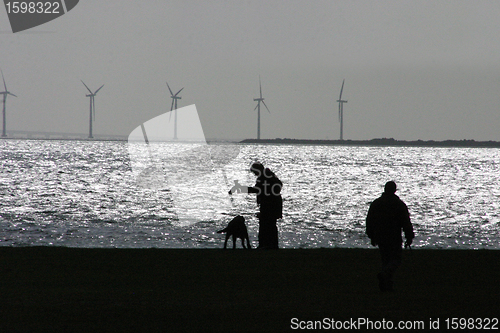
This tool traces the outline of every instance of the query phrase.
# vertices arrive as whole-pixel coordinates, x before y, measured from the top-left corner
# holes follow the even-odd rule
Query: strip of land
[[[400,140],[396,140],[392,138],[380,138],[368,140],[313,140],[301,139],[278,138],[274,139],[245,139],[239,143],[271,144],[292,144],[315,145],[335,145],[358,146],[396,146],[419,147],[464,147],[477,148],[500,148],[500,142],[494,141],[457,140],[448,140],[442,141],[426,140],[428,141],[420,140],[412,141]]]
[[[397,273],[394,292],[384,293],[379,291],[376,277],[379,267],[379,255],[377,249],[291,249],[272,251],[249,250],[175,249],[84,249],[49,247],[4,248],[0,248],[0,332],[93,332],[175,332],[182,331],[205,332],[278,332],[291,331],[293,318],[303,322],[329,319],[346,320],[364,318],[374,321],[422,321],[429,330],[430,319],[439,319],[441,328],[445,327],[445,318],[498,318],[500,251],[490,250],[405,250],[403,264]]]

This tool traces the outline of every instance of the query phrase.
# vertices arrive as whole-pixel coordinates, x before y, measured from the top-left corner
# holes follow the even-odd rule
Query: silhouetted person
[[[278,249],[278,238],[277,219],[282,218],[282,199],[281,197],[282,183],[278,178],[269,168],[265,168],[261,163],[256,162],[251,165],[250,171],[257,176],[256,184],[252,187],[242,186],[236,182],[232,189],[228,192],[231,194],[236,192],[257,193],[257,203],[261,209],[257,215],[259,222],[259,232],[258,236],[259,244],[258,248],[265,249]]]
[[[380,251],[382,262],[382,270],[377,276],[379,280],[379,286],[381,291],[388,291],[392,290],[393,284],[393,274],[401,263],[402,255],[402,229],[404,232],[406,240],[406,245],[410,246],[414,237],[413,227],[411,223],[408,209],[405,203],[395,194],[396,190],[396,185],[394,181],[390,181],[385,184],[385,189],[381,196],[372,202],[369,209],[366,220],[366,232],[373,246],[378,246]]]

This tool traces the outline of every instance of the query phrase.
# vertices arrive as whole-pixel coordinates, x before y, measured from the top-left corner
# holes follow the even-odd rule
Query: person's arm
[[[366,219],[366,233],[369,238],[370,238],[372,246],[376,246],[377,244],[375,237],[374,222],[375,224],[374,217],[374,207],[373,203],[372,203],[369,208]]]
[[[407,246],[411,245],[414,238],[415,237],[412,224],[410,218],[409,212],[407,206],[403,203],[404,208],[403,206],[402,226],[404,234],[406,239],[405,246]]]
[[[246,193],[259,193],[259,188],[255,187],[246,187]]]
[[[229,194],[238,193],[259,193],[259,188],[256,187],[244,186],[238,183],[238,181],[235,181],[235,185],[229,190]]]

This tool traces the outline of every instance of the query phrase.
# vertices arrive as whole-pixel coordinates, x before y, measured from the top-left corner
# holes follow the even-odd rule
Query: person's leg
[[[379,286],[382,291],[391,291],[393,288],[393,278],[394,274],[397,269],[401,264],[402,250],[401,246],[396,246],[392,245],[390,246],[379,246],[382,262],[382,269],[378,276],[379,282]]]
[[[270,218],[266,216],[261,216],[259,222],[259,248],[274,249],[278,248],[278,233],[276,223],[276,219]]]
[[[259,243],[257,248],[263,248],[265,244],[265,238],[264,240],[265,234],[265,229],[263,221],[261,216],[259,216],[259,224],[258,239],[258,243]]]
[[[278,234],[277,221],[276,219],[272,219],[270,222],[270,247],[274,249],[278,249],[279,247],[279,241]]]

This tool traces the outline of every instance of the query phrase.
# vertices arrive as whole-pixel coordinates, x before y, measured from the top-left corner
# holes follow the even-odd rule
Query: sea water
[[[365,233],[365,218],[370,203],[381,194],[386,181],[393,180],[399,185],[397,193],[408,205],[416,235],[414,248],[500,249],[500,150],[493,148],[447,148],[293,145],[211,144],[212,154],[177,154],[176,159],[170,157],[180,150],[178,146],[153,147],[154,159],[160,176],[154,186],[144,180],[145,168],[138,167],[130,144],[122,141],[34,140],[0,140],[0,246],[51,246],[129,248],[221,248],[224,236],[215,232],[224,227],[232,217],[241,214],[246,219],[251,241],[257,246],[258,223],[255,214],[258,210],[254,195],[240,193],[229,196],[228,191],[236,179],[241,185],[253,185],[256,179],[248,170],[250,163],[258,160],[275,172],[284,184],[282,194],[284,201],[283,219],[279,221],[280,248],[356,247],[365,248],[370,246]],[[217,161],[213,148],[220,153],[228,153]]]

